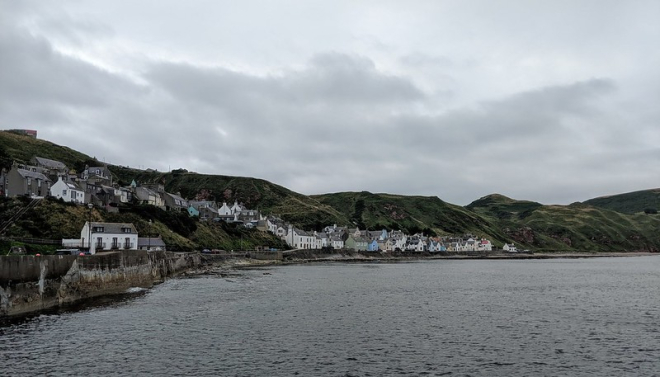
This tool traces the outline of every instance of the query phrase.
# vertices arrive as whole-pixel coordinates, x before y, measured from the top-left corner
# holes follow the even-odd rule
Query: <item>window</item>
[[[122,232],[125,233],[132,233],[132,232],[131,228],[122,228]]]
[[[113,237],[112,242],[112,247],[113,249],[117,249],[118,247],[118,239],[117,237]]]
[[[98,227],[93,227],[93,232],[98,233],[103,233],[104,231],[104,227],[100,227],[96,226]]]
[[[27,184],[30,185],[31,185],[31,178],[29,177],[27,177]]]
[[[67,194],[67,190],[66,189],[62,191],[62,196],[66,196]]]
[[[126,237],[125,240],[124,248],[126,249],[130,249],[131,247],[130,238]]]
[[[97,239],[96,246],[98,248],[102,248],[103,246],[102,237],[98,237]]]

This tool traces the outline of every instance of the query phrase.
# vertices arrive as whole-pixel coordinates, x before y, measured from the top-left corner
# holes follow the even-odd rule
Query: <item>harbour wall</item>
[[[133,251],[103,253],[87,256],[64,255],[60,256],[0,256],[0,317],[16,316],[73,303],[94,297],[122,293],[132,287],[148,288],[168,277],[173,276],[188,269],[198,267],[202,262],[199,253],[179,253],[160,251]]]

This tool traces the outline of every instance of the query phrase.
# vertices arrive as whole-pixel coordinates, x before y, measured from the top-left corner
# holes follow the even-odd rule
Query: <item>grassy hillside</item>
[[[205,175],[178,170],[168,173],[150,172],[118,167],[110,167],[114,174],[123,183],[127,184],[134,180],[138,183],[164,183],[166,191],[175,193],[179,192],[183,197],[191,199],[196,198],[231,203],[235,201],[241,202],[251,209],[258,209],[267,214],[275,214],[286,220],[306,229],[315,229],[319,230],[324,226],[335,223],[344,224],[349,220],[341,213],[330,206],[321,203],[315,199],[292,191],[283,187],[261,179],[215,175]]]
[[[603,208],[623,213],[630,214],[641,213],[647,210],[660,210],[660,189],[652,189],[648,190],[645,190],[621,194],[617,195],[605,196],[588,200],[582,203],[596,207]]]
[[[455,235],[471,233],[477,236],[483,236],[496,240],[506,241],[507,237],[490,221],[462,207],[447,203],[436,197],[407,196],[384,194],[375,194],[367,192],[345,192],[313,196],[313,198],[324,204],[331,206],[349,218],[351,223],[360,227],[378,230],[383,228],[404,230],[411,234],[422,231],[428,234],[449,235]]]
[[[484,197],[472,203],[466,207],[494,222],[509,237],[522,246],[536,250],[563,251],[577,250],[586,251],[660,251],[660,238],[657,232],[660,227],[660,217],[642,214],[630,215],[578,203],[567,206],[547,206],[527,201],[518,201],[496,194]]]
[[[125,206],[120,213],[109,213],[102,209],[96,208],[90,210],[83,206],[68,204],[52,199],[44,199],[35,207],[29,210],[4,232],[2,236],[11,239],[34,238],[60,240],[64,238],[80,238],[80,231],[86,221],[129,222],[133,223],[141,236],[161,236],[170,250],[197,250],[205,248],[216,248],[228,250],[251,249],[257,246],[267,246],[285,250],[286,245],[278,238],[268,233],[236,227],[229,224],[210,222],[200,222],[184,213],[168,212],[152,206]],[[27,205],[29,198],[0,198],[0,224],[2,224],[21,208]],[[11,246],[8,240],[1,242],[0,251],[5,251]],[[57,246],[46,247],[54,251]]]

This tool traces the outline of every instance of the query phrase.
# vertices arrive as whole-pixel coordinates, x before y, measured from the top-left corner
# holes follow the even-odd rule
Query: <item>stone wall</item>
[[[129,250],[84,256],[0,256],[0,317],[19,315],[59,306],[98,296],[122,293],[132,287],[150,287],[168,277],[200,265],[200,255],[196,253],[175,253],[162,251],[154,252]]]

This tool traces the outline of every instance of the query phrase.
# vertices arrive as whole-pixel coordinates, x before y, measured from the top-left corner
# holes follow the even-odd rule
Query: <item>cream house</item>
[[[90,253],[94,254],[99,251],[106,251],[123,249],[124,250],[138,250],[138,233],[135,227],[132,223],[120,223],[86,222],[81,231],[81,244],[83,248],[90,248]],[[89,240],[91,239],[91,249]]]

